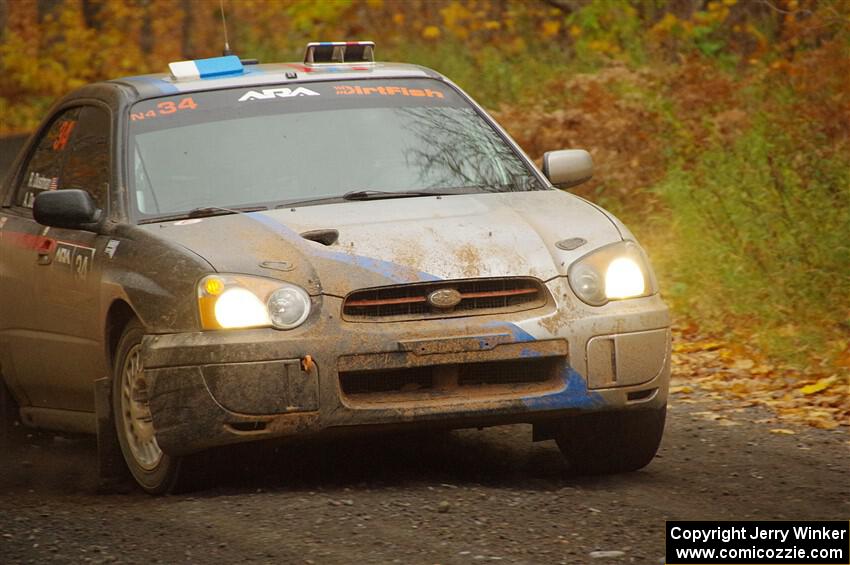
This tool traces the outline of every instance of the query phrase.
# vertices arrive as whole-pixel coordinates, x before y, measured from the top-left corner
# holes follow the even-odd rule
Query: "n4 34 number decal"
[[[150,109],[138,112],[131,113],[131,121],[136,121],[154,118],[174,114],[180,111],[193,110],[198,107],[192,97],[185,97],[176,102],[171,100],[164,101],[156,103],[154,107]]]

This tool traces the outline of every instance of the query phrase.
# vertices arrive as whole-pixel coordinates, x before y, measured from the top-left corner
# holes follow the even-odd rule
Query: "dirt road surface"
[[[123,494],[97,494],[94,439],[24,433],[2,456],[0,467],[0,563],[124,562],[273,563],[663,563],[665,519],[847,519],[850,515],[850,446],[846,432],[799,427],[773,434],[768,425],[755,422],[767,414],[758,408],[731,408],[710,400],[676,404],[673,397],[663,446],[657,458],[642,472],[602,478],[571,477],[553,441],[533,444],[529,425],[438,434],[338,440],[289,445],[273,450],[231,452],[217,462],[211,488],[186,495],[153,498],[128,488]]]

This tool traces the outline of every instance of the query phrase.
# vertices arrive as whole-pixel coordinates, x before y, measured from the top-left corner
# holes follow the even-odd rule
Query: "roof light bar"
[[[238,56],[233,55],[197,60],[182,61],[169,63],[169,67],[172,76],[175,81],[182,81],[221,77],[223,76],[241,74],[244,72],[243,65]]]
[[[330,64],[353,63],[369,63],[374,62],[374,41],[357,41],[355,42],[312,42],[307,45],[304,58],[304,64]]]

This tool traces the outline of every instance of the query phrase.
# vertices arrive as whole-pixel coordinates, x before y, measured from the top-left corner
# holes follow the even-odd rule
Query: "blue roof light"
[[[195,80],[242,74],[244,69],[239,57],[234,55],[196,60],[173,62],[168,65],[172,76],[176,81]]]

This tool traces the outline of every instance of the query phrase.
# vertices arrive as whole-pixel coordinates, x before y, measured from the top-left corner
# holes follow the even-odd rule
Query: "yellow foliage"
[[[593,51],[603,54],[613,55],[619,53],[621,50],[619,46],[607,40],[601,39],[599,40],[593,40],[588,43],[588,47]]]
[[[463,4],[459,2],[451,2],[449,5],[439,10],[439,12],[442,18],[444,27],[459,39],[467,39],[469,36],[469,22],[474,18],[474,14]]]
[[[561,26],[561,22],[554,20],[548,20],[543,22],[541,27],[541,31],[544,37],[552,37],[556,35],[560,32]]]
[[[680,21],[672,12],[668,12],[651,28],[650,33],[661,34],[669,33],[675,29],[676,27],[680,25]]]
[[[527,49],[527,45],[525,41],[522,37],[516,37],[511,43],[510,41],[509,47],[510,51],[515,54],[523,52]]]
[[[404,47],[416,51],[416,44],[441,39],[463,43],[463,51],[479,62],[485,49],[495,58],[525,53],[534,42],[546,41],[545,48],[569,55],[562,60],[595,60],[643,61],[647,55],[687,55],[695,45],[712,56],[722,50],[738,49],[739,61],[775,61],[771,55],[786,49],[788,58],[812,45],[812,37],[838,28],[836,18],[846,16],[836,3],[822,9],[811,1],[775,0],[780,12],[753,11],[737,0],[712,0],[681,19],[670,2],[659,2],[649,11],[642,0],[618,0],[618,10],[609,9],[610,0],[582,0],[569,12],[541,0],[510,2],[491,0],[226,0],[231,46],[239,55],[279,61],[298,56],[306,40],[375,39],[394,50]],[[38,97],[57,97],[80,84],[94,80],[164,70],[168,61],[216,56],[224,45],[216,0],[9,0],[0,38],[0,103],[5,111],[0,129],[35,126],[30,117],[41,110],[24,106]],[[819,19],[811,16],[816,12],[825,14]]]
[[[439,38],[441,34],[440,29],[436,26],[431,25],[424,28],[421,33],[422,37],[426,39],[435,39]]]

